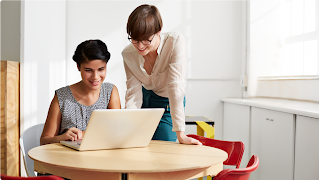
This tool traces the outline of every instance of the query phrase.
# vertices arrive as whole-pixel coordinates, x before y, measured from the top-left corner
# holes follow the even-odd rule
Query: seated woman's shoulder
[[[61,87],[56,90],[57,91],[65,91],[69,89],[70,87],[68,84],[67,86]]]
[[[114,87],[112,86],[116,86],[112,83],[108,82],[105,82],[101,85],[105,87],[106,88],[111,89]]]

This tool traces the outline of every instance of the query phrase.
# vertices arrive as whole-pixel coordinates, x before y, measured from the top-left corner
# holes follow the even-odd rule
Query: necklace
[[[145,58],[149,65],[152,71],[153,68],[148,59],[146,55]]]

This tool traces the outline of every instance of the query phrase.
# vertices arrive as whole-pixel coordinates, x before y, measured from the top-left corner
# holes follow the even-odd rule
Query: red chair
[[[249,180],[250,174],[258,168],[259,164],[259,160],[258,156],[254,155],[253,155],[250,160],[246,168],[238,169],[226,169],[217,174],[214,178],[214,180]]]
[[[192,134],[189,134],[188,137],[191,137],[200,141],[203,145],[208,146],[214,147],[225,151],[228,155],[228,159],[222,164],[226,165],[229,165],[236,166],[236,168],[239,168],[244,151],[244,144],[240,141],[226,141],[213,139],[205,137]]]
[[[0,178],[2,180],[64,180],[64,179],[58,176],[53,175],[47,176],[30,177],[18,177],[3,175],[1,173]]]

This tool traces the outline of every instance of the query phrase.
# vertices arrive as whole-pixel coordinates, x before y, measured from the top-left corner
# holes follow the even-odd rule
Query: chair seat
[[[217,174],[214,178],[214,180],[249,180],[250,174],[258,168],[259,164],[259,160],[258,156],[254,155],[253,155],[250,160],[246,167],[247,168],[231,169],[226,169]]]
[[[49,176],[45,176],[33,177],[17,177],[11,176],[1,175],[1,180],[64,180],[64,179],[58,176],[53,175]]]

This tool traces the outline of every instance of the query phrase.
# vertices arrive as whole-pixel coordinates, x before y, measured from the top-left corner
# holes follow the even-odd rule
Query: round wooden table
[[[176,179],[191,179],[208,175],[215,175],[223,169],[223,163],[228,157],[227,153],[219,149],[205,146],[191,145],[186,145],[173,142],[163,141],[156,141],[152,140],[148,147],[139,148],[117,149],[89,151],[77,151],[69,148],[57,143],[40,146],[32,149],[28,152],[29,157],[34,160],[34,170],[40,173],[48,173],[71,179],[92,179],[96,180],[103,179],[122,179],[137,180],[150,179],[154,180],[159,179],[171,180]]]

